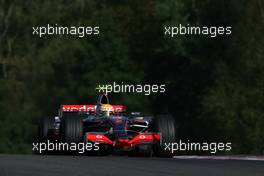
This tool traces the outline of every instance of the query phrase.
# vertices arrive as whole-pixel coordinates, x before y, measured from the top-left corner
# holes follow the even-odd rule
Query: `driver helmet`
[[[104,115],[105,116],[110,116],[114,111],[114,109],[112,105],[108,104],[102,104],[100,107],[100,114]]]

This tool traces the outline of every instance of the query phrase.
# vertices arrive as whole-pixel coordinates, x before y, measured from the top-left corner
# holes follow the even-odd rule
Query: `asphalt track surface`
[[[150,158],[138,157],[116,156],[99,157],[93,156],[55,156],[33,155],[0,155],[0,176],[120,176],[164,176],[162,175],[171,176],[264,176],[264,161],[251,161],[229,160],[218,160],[204,159],[200,160],[194,159],[178,159]]]

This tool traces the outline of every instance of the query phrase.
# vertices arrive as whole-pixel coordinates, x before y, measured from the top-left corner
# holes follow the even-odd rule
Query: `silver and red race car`
[[[126,113],[126,107],[122,105],[110,105],[107,94],[100,94],[96,105],[61,105],[58,116],[52,117],[46,117],[41,119],[39,125],[39,136],[38,134],[39,141],[45,141],[49,140],[54,141],[59,141],[67,143],[76,143],[85,142],[96,143],[100,145],[100,154],[105,154],[118,152],[132,154],[130,155],[142,154],[151,156],[166,157],[172,157],[172,153],[168,150],[166,150],[166,145],[175,141],[175,122],[173,117],[169,115],[147,116],[142,115],[139,113],[132,112],[131,114]]]

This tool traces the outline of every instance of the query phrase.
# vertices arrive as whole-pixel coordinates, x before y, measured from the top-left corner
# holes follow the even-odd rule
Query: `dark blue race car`
[[[166,150],[166,145],[175,141],[175,125],[174,118],[169,115],[147,116],[142,115],[139,113],[134,113],[126,114],[126,107],[122,105],[113,105],[109,104],[109,100],[107,94],[101,94],[96,105],[61,105],[58,116],[52,117],[45,117],[40,120],[38,140],[43,142],[48,140],[52,141],[70,143],[77,143],[84,142],[97,143],[100,147],[100,154],[106,154],[115,152],[119,152],[131,154],[143,154],[151,156],[172,157],[172,153],[168,150]]]

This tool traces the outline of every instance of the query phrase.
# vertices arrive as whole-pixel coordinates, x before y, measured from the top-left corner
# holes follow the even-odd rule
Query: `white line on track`
[[[264,156],[198,156],[195,155],[191,156],[174,156],[175,159],[192,159],[203,160],[207,159],[218,160],[239,160],[256,161],[264,161]]]

